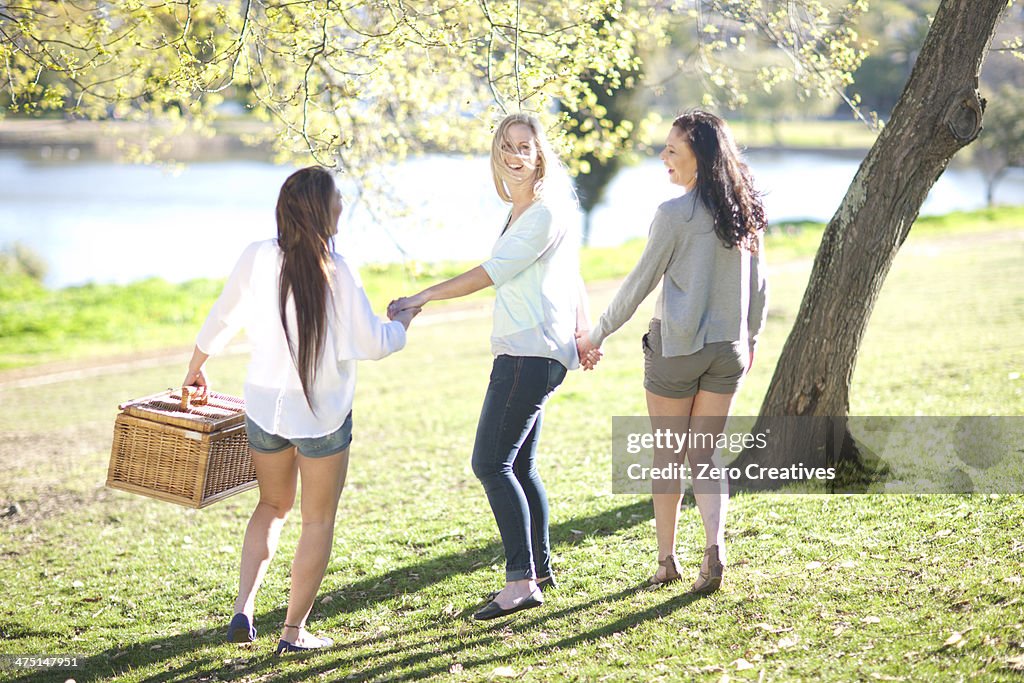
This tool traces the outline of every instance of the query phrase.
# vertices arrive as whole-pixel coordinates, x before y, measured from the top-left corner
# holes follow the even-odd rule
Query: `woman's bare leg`
[[[256,594],[275,553],[282,528],[295,499],[297,472],[295,448],[289,448],[277,453],[265,454],[250,449],[259,487],[260,497],[250,519],[244,536],[240,566],[239,590],[234,607],[236,613],[244,613],[252,620]]]
[[[672,481],[656,480],[652,482],[658,553],[658,560],[662,562],[668,555],[675,555],[676,531],[682,494],[682,482],[680,478]],[[652,427],[658,428],[659,418],[668,418],[662,425],[676,432],[684,431],[694,401],[693,397],[678,399],[662,397],[647,390],[646,394],[649,414],[652,420]],[[658,468],[673,463],[682,464],[685,451],[677,453],[655,449],[654,466]],[[667,570],[663,567],[659,567],[654,577],[658,580],[663,580],[666,576]]]
[[[705,547],[718,545],[720,561],[725,564],[725,551],[724,534],[726,513],[728,504],[728,482],[724,477],[694,479],[694,496],[703,524],[706,538]],[[723,431],[736,394],[720,394],[701,390],[694,398],[691,414],[691,429],[696,433],[713,435],[715,440]],[[701,466],[719,468],[723,465],[715,457],[715,447],[687,448],[687,457],[692,472],[698,472]],[[708,568],[702,562],[702,569]]]
[[[350,450],[346,449],[333,455],[319,458],[297,457],[302,484],[301,504],[302,528],[292,565],[291,578],[292,582],[287,613],[281,638],[301,646],[308,637],[304,627],[327,567],[332,548],[335,519],[340,496],[346,477]]]

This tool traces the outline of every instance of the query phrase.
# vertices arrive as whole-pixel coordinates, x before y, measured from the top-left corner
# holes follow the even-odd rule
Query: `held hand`
[[[417,307],[413,308],[405,308],[398,311],[392,318],[392,320],[396,320],[400,322],[407,331],[410,326],[412,319],[422,311],[422,307]]]
[[[399,312],[406,309],[421,309],[426,302],[420,294],[408,297],[401,297],[390,302],[388,306],[387,313],[389,319],[394,321]]]
[[[603,357],[603,352],[598,349],[593,349],[580,357],[581,365],[585,371],[588,370],[594,370],[597,364]]]
[[[578,354],[580,362],[585,371],[593,369],[603,356],[603,352],[591,343],[588,330],[577,330],[576,335],[576,341]]]

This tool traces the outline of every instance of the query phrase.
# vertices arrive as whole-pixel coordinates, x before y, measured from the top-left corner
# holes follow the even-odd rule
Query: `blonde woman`
[[[332,646],[333,640],[308,633],[305,626],[330,558],[336,512],[347,471],[351,441],[356,359],[379,359],[405,347],[407,328],[419,309],[410,307],[384,323],[372,311],[356,271],[332,248],[343,203],[330,172],[318,166],[295,171],[282,186],[276,208],[278,237],[254,243],[244,251],[199,334],[183,386],[207,387],[203,364],[245,326],[253,349],[245,385],[247,437],[259,487],[259,500],[246,529],[242,548],[239,589],[227,635],[229,642],[248,643],[257,637],[253,618],[256,593],[274,556],[283,524],[294,503],[298,476],[302,481],[301,513],[302,528],[291,569],[291,592],[276,654]]]
[[[596,352],[606,337],[622,326],[660,281],[663,285],[648,332],[643,337],[646,397],[652,426],[717,436],[722,431],[743,378],[752,364],[757,338],[765,323],[766,287],[763,254],[764,209],[749,172],[738,151],[725,122],[711,113],[695,110],[674,120],[661,155],[669,181],[684,193],[658,207],[644,252],[594,329],[580,340],[581,358]],[[725,563],[724,527],[728,497],[727,480],[697,477],[693,479],[694,494],[705,532],[705,549],[693,592],[712,593],[721,586]],[[659,566],[650,583],[666,583],[682,578],[676,557],[676,530],[681,499],[680,481],[654,481],[653,493]],[[685,456],[694,474],[713,462],[714,448],[688,447],[682,455],[655,450],[656,468]]]
[[[414,295],[391,302],[388,315],[395,316],[409,308],[417,309],[432,301],[461,297],[493,285],[496,293],[491,341],[494,362],[478,425],[472,460],[472,469],[483,485],[499,530],[506,555],[506,584],[474,618],[482,621],[543,605],[542,589],[554,586],[548,532],[549,509],[546,492],[537,467],[537,454],[546,400],[563,381],[568,371],[579,367],[575,335],[589,329],[578,263],[578,220],[567,175],[550,146],[537,118],[520,113],[506,117],[495,131],[491,152],[492,179],[500,199],[512,206],[488,261],[464,273]]]

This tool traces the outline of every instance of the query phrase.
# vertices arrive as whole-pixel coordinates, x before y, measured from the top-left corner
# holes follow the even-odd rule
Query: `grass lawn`
[[[549,403],[540,462],[552,505],[552,539],[560,585],[543,608],[485,625],[472,622],[471,613],[503,580],[503,558],[493,519],[468,460],[490,363],[486,315],[453,320],[423,316],[414,323],[408,348],[392,358],[361,365],[349,479],[339,511],[334,553],[310,624],[339,644],[327,652],[276,659],[272,655],[287,600],[288,566],[298,534],[298,518],[291,519],[255,607],[259,638],[252,647],[222,643],[235,591],[242,533],[257,494],[248,492],[199,512],[103,488],[116,403],[178,383],[188,358],[166,364],[34,387],[0,389],[0,508],[16,503],[21,511],[0,519],[0,651],[11,654],[84,655],[84,669],[30,677],[24,671],[0,670],[0,679],[101,681],[405,680],[432,677],[448,680],[768,681],[943,680],[1020,681],[1024,667],[1023,509],[1017,495],[850,496],[738,495],[731,499],[727,538],[730,559],[722,592],[696,600],[681,583],[653,590],[642,585],[656,567],[650,496],[611,495],[611,415],[644,415],[640,337],[653,306],[652,296],[630,323],[605,344],[606,357],[595,373],[572,373]],[[916,229],[898,258],[874,313],[857,365],[850,412],[862,415],[1024,415],[1024,302],[1021,240],[970,228]],[[738,399],[737,414],[755,414],[799,302],[810,266],[798,244],[786,259],[772,251],[770,320],[753,370]],[[680,526],[680,560],[692,582],[704,541],[695,508],[687,501]],[[226,392],[240,392],[247,358],[237,354],[210,361],[211,382]],[[604,287],[591,303],[599,314],[614,291]]]

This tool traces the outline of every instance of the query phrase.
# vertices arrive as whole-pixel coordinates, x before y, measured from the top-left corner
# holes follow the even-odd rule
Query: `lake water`
[[[225,161],[192,164],[177,174],[163,169],[83,159],[44,159],[38,151],[0,150],[0,247],[18,240],[36,250],[50,264],[46,285],[57,287],[88,282],[127,282],[157,275],[170,281],[226,276],[245,244],[276,235],[274,208],[281,183],[293,169],[257,161]],[[356,263],[485,259],[505,217],[505,209],[494,193],[487,158],[431,156],[408,161],[385,172],[397,198],[409,207],[405,217],[373,217],[360,204],[346,206],[335,248]],[[831,218],[860,162],[860,155],[754,151],[747,156],[759,187],[766,192],[765,202],[770,221]],[[657,204],[679,194],[667,180],[661,162],[653,158],[620,173],[606,192],[607,201],[594,212],[590,244],[609,247],[645,235]],[[937,181],[921,213],[937,214],[984,206],[984,182],[979,170],[952,167]],[[1000,182],[996,201],[1024,205],[1024,171],[1017,170]]]

